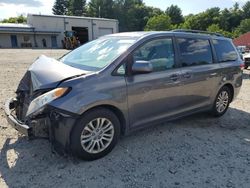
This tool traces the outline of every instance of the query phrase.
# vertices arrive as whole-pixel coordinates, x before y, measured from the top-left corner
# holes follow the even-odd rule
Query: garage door
[[[113,28],[99,28],[99,36],[101,36],[111,34],[113,33]]]

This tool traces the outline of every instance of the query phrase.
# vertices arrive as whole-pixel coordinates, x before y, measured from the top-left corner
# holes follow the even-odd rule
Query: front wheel
[[[227,87],[225,86],[221,88],[216,97],[215,101],[213,105],[212,114],[217,117],[219,117],[223,115],[227,110],[232,99],[232,97],[231,90]]]
[[[93,160],[98,159],[106,155],[112,151],[118,140],[120,135],[120,124],[119,120],[113,112],[107,109],[103,108],[98,108],[100,109],[95,109],[90,111],[83,115],[83,116],[78,122],[72,131],[71,138],[71,150],[73,154],[85,160]]]

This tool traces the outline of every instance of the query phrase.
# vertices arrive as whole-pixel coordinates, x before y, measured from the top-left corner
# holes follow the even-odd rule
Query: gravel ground
[[[222,117],[218,119],[213,118],[206,114],[198,114],[183,119],[149,128],[122,138],[115,149],[107,156],[97,161],[87,162],[57,155],[51,152],[50,143],[46,140],[35,140],[29,141],[8,125],[4,116],[3,105],[6,98],[12,96],[20,79],[28,67],[38,55],[43,54],[54,57],[58,57],[67,52],[63,50],[0,50],[1,57],[0,62],[0,172],[0,187],[78,187],[169,187],[209,187],[241,187],[250,188],[250,182],[250,70],[245,70],[243,86],[237,99],[231,104],[228,112]]]

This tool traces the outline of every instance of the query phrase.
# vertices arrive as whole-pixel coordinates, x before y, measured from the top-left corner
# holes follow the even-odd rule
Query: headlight
[[[62,96],[67,92],[68,88],[57,88],[55,89],[50,91],[34,99],[30,104],[27,111],[26,116],[27,116],[41,109],[47,104],[58,98]]]

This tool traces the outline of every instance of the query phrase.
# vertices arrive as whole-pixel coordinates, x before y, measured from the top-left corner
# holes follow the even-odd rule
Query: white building
[[[81,44],[107,34],[118,33],[118,20],[101,18],[84,17],[66,16],[44,15],[29,14],[27,18],[27,24],[8,24],[0,23],[0,48],[39,48],[63,48],[63,43],[65,35],[64,32],[66,31],[71,32],[73,31],[79,40]]]

